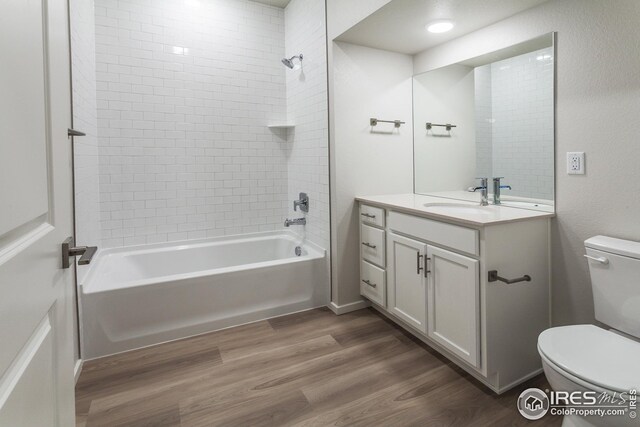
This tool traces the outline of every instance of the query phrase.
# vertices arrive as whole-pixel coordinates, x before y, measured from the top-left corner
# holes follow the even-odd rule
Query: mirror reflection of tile
[[[414,116],[414,177],[416,193],[478,202],[479,195],[468,190],[479,185],[475,177],[503,177],[502,202],[516,207],[548,210],[554,207],[554,52],[552,35],[548,34],[504,49],[414,76],[413,94]],[[424,129],[427,122],[457,124],[456,128],[448,132],[443,128]]]
[[[553,181],[554,177],[553,164],[554,149],[553,140],[553,66],[552,49],[550,47],[475,68],[476,156],[476,168],[478,176],[504,176],[506,181],[512,188],[507,195],[537,199],[553,200]]]

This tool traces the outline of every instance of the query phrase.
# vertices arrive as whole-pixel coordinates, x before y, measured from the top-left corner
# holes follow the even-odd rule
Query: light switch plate
[[[580,175],[585,174],[585,152],[567,152],[567,174],[578,174]]]

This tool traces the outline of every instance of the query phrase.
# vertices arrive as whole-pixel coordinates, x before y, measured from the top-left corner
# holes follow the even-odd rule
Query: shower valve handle
[[[299,194],[299,200],[297,200],[293,201],[293,205],[294,211],[297,211],[298,206],[302,212],[308,212],[309,210],[309,198],[307,194],[303,192],[302,192],[300,193]]]

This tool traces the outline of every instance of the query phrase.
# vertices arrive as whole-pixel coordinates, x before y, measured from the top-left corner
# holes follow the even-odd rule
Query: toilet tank
[[[612,328],[633,336],[640,338],[640,243],[603,236],[596,236],[586,240],[585,245],[592,285],[596,319]]]

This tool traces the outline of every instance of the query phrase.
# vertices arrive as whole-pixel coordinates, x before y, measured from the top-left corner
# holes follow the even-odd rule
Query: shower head
[[[294,65],[293,60],[297,58],[301,63],[304,55],[300,54],[298,55],[293,56],[290,58],[283,58],[281,61],[285,66],[291,69],[294,69],[295,66]]]

